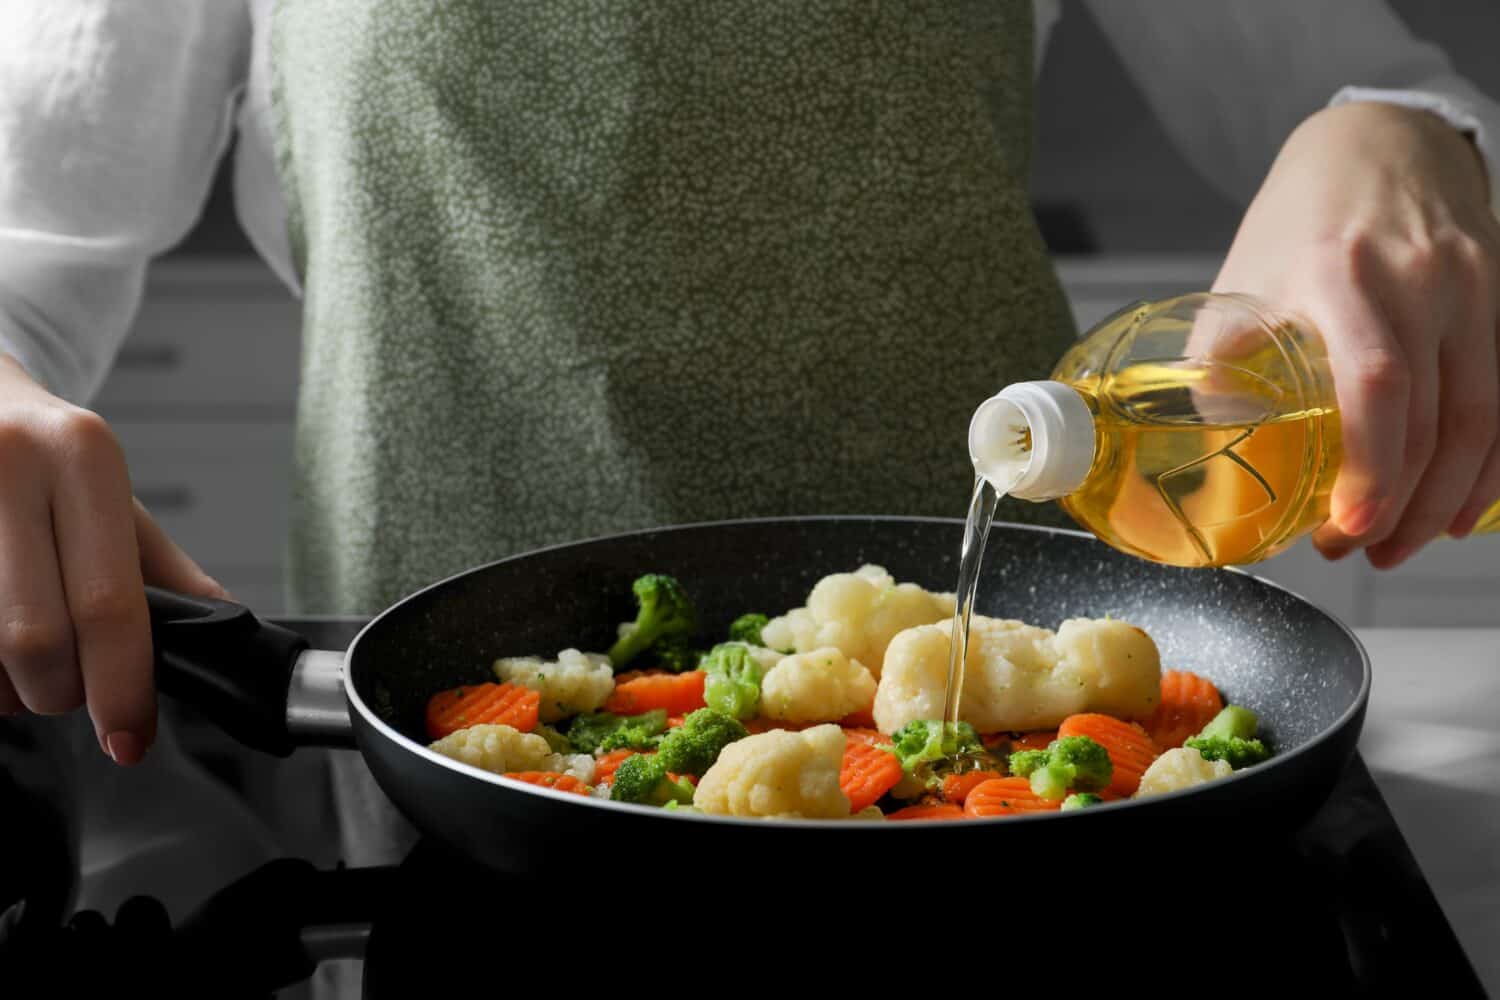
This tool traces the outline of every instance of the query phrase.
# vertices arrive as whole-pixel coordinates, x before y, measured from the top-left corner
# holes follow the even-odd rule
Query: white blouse
[[[295,292],[284,203],[274,162],[268,43],[271,0],[0,0],[0,345],[54,392],[76,401],[86,401],[102,382],[139,305],[147,264],[186,236],[197,220],[221,157],[235,134],[234,192],[239,220],[257,251]],[[1491,189],[1500,198],[1500,107],[1456,74],[1439,48],[1414,38],[1384,0],[1083,0],[1182,153],[1215,187],[1244,202],[1252,194],[1285,137],[1305,116],[1336,99],[1377,99],[1426,106],[1473,134],[1491,172]],[[1035,0],[1038,61],[1060,12],[1060,0]]]

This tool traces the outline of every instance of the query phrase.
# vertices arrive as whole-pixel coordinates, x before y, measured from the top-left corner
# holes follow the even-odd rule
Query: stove
[[[1275,995],[1484,997],[1482,988],[1363,762],[1356,756],[1323,809],[1293,837],[1245,846],[1211,829],[1184,830],[1180,843],[1100,844],[1098,858],[958,859],[959,876],[943,887],[944,859],[891,859],[890,871],[839,878],[833,858],[827,885],[790,886],[777,883],[775,858],[726,858],[710,872],[639,873],[604,845],[574,873],[514,877],[481,870],[425,840],[398,866],[321,870],[304,859],[282,858],[225,887],[199,911],[173,928],[162,905],[145,895],[128,901],[114,915],[82,911],[45,926],[0,919],[0,993],[9,997],[70,997],[100,987],[122,995],[260,997],[308,979],[322,958],[362,957],[364,997],[425,997],[474,988],[543,987],[573,992],[592,979],[617,991],[622,978],[672,988],[707,974],[773,990],[793,968],[798,985],[826,982],[864,988],[984,980],[987,969],[1005,987],[1012,955],[1084,993],[1092,982],[1149,981],[1156,996],[1265,993]],[[286,621],[320,648],[343,648],[360,627],[355,620]],[[1218,983],[1186,978],[1183,952],[1191,949]],[[1133,967],[1102,956],[1116,951],[1134,959]]]

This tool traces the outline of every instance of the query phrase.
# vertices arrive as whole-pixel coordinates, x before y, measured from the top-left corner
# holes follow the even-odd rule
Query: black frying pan
[[[1326,798],[1355,747],[1369,695],[1370,667],[1360,644],[1343,624],[1285,590],[1240,572],[1174,569],[1127,557],[1080,533],[997,524],[990,534],[977,611],[1053,627],[1065,618],[1114,616],[1145,628],[1160,646],[1164,665],[1204,673],[1232,700],[1256,710],[1277,754],[1270,763],[1186,792],[1070,813],[962,822],[765,822],[694,816],[561,794],[507,781],[427,751],[422,722],[426,699],[440,689],[487,679],[491,662],[501,655],[552,655],[562,648],[606,649],[618,622],[634,618],[630,581],[647,571],[680,577],[701,612],[705,640],[723,635],[730,621],[749,610],[775,614],[800,605],[818,578],[872,561],[899,579],[946,591],[954,586],[962,525],[952,520],[853,517],[755,520],[667,528],[558,546],[484,565],[417,592],[376,617],[344,655],[306,651],[299,637],[259,622],[238,606],[151,595],[161,687],[197,704],[244,743],[278,754],[303,744],[356,745],[384,790],[417,828],[492,868],[515,871],[575,865],[602,844],[637,856],[637,866],[683,865],[685,849],[713,858],[775,850],[778,857],[822,865],[833,851],[950,851],[1015,846],[1020,838],[1154,836],[1175,829],[1203,831],[1218,820],[1240,832],[1295,827]]]

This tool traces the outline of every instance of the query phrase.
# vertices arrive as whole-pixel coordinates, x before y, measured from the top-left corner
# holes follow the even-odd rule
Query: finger
[[[1493,333],[1494,320],[1492,308],[1487,300],[1471,318],[1463,335],[1444,339],[1440,358],[1441,378],[1436,451],[1426,467],[1393,534],[1367,552],[1373,566],[1384,569],[1398,565],[1449,527],[1475,488],[1483,466],[1496,441],[1500,386]]]
[[[1500,442],[1496,443],[1488,455],[1469,497],[1450,526],[1449,533],[1453,538],[1463,538],[1478,528],[1493,530],[1500,528]]]
[[[84,691],[74,655],[74,643],[54,548],[52,527],[44,486],[0,477],[0,572],[0,661],[9,680],[8,687],[21,706],[39,714],[55,715],[71,711],[83,703]],[[13,447],[5,448],[6,461],[15,460],[16,467],[25,467]]]
[[[1407,417],[1414,382],[1405,355],[1384,313],[1346,279],[1326,282],[1323,297],[1303,310],[1324,333],[1330,350],[1330,367],[1341,416],[1342,463],[1330,500],[1330,519],[1314,538],[1326,555],[1336,556],[1390,532],[1400,511],[1397,495],[1402,487],[1404,457],[1400,448],[1391,448],[1390,441],[1404,441],[1408,435]]]
[[[140,502],[136,499],[133,503],[133,519],[140,566],[145,583],[186,594],[232,601],[231,595],[215,580],[203,571],[160,527]]]
[[[55,533],[65,592],[89,711],[102,745],[117,763],[133,764],[142,757],[154,738],[156,710],[149,622],[133,522],[133,505],[124,458],[107,425],[94,414],[76,410],[69,418],[65,438],[76,453],[57,480],[53,502]]]

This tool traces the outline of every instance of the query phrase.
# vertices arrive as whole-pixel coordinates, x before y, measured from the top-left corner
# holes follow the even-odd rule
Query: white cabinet
[[[248,260],[217,262],[167,260],[154,267],[142,311],[93,407],[110,421],[126,452],[135,493],[174,539],[237,597],[263,614],[284,610],[282,583],[288,527],[292,434],[298,371],[300,305],[261,264]]]

